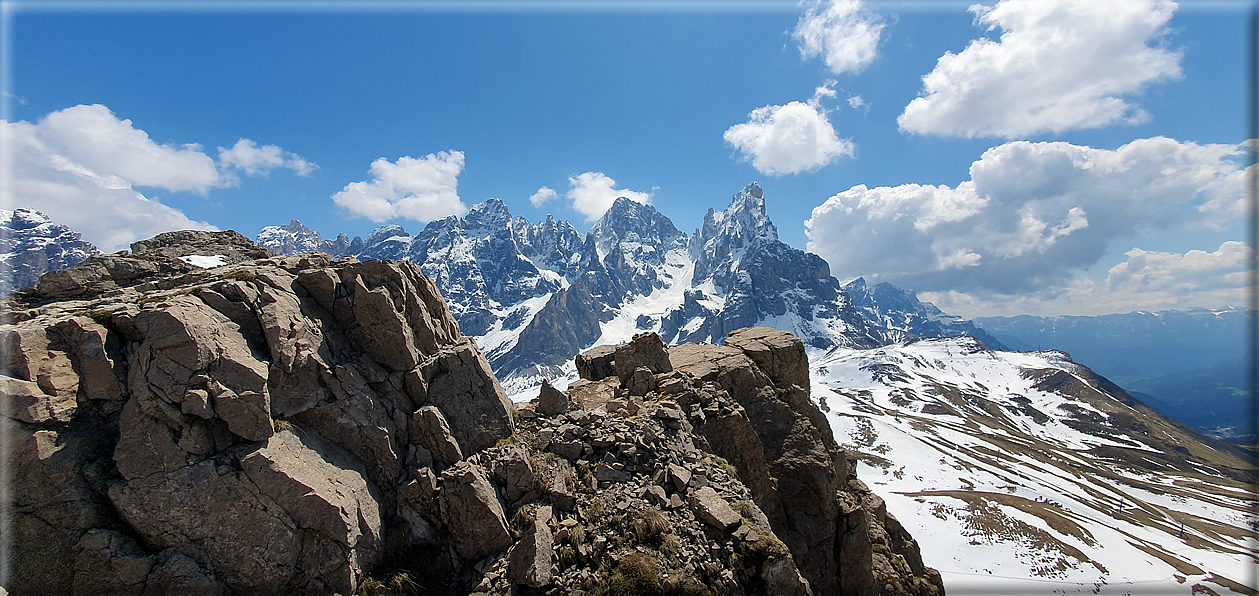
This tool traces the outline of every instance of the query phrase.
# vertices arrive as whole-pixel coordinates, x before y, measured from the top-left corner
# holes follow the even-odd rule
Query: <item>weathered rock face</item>
[[[257,258],[234,236],[178,235],[134,245],[138,253],[63,271],[64,284],[44,284],[9,303],[10,321],[0,326],[0,422],[10,434],[7,454],[12,467],[13,572],[4,588],[13,593],[251,594],[256,593],[544,593],[599,592],[618,577],[639,577],[670,593],[779,594],[938,593],[938,577],[922,565],[916,544],[851,472],[808,394],[801,343],[789,335],[763,328],[735,332],[724,345],[668,348],[653,334],[587,356],[583,380],[519,410],[508,402],[480,350],[460,330],[433,284],[408,262],[332,260],[324,254]],[[227,263],[200,269],[182,259],[188,249]]]
[[[160,234],[154,238],[132,244],[132,255],[111,254],[91,256],[76,266],[42,275],[33,290],[24,292],[17,299],[28,303],[63,299],[92,299],[104,293],[132,286],[141,292],[175,287],[194,280],[206,264],[234,264],[270,256],[269,252],[234,231],[216,232],[186,230]]]
[[[652,377],[654,388],[642,395],[644,407],[667,428],[682,431],[701,449],[728,461],[776,539],[781,541],[814,594],[931,594],[944,592],[937,572],[923,566],[916,543],[893,518],[888,517],[880,499],[855,478],[824,417],[809,396],[807,359],[802,342],[788,333],[764,326],[731,332],[722,346],[685,344],[667,350],[670,366]],[[656,352],[654,343],[642,336],[614,350],[612,363],[604,363],[608,349],[585,357],[588,378],[570,388],[580,402],[592,407],[592,382],[614,384],[613,396],[636,394],[633,376],[618,384],[617,377],[627,366],[616,361],[624,359],[641,372],[641,361]],[[666,469],[676,489],[685,494],[697,516],[714,529],[730,530],[735,522],[719,497],[695,484],[687,469]],[[605,380],[592,372],[596,361],[608,376]]]
[[[436,472],[513,434],[512,409],[476,345],[462,336],[434,285],[409,263],[332,261],[324,255],[274,258],[233,233],[171,233],[133,246],[136,255],[108,255],[45,277],[42,284],[9,304],[11,322],[0,327],[2,422],[11,430],[8,457],[13,466],[13,574],[6,588],[13,593],[282,593],[354,593],[377,564],[415,543],[414,537],[455,541],[461,528],[444,524],[432,496],[443,484]],[[214,257],[227,264],[205,269],[179,258],[190,254]],[[432,480],[427,498],[416,479]],[[483,547],[506,551],[509,540]]]

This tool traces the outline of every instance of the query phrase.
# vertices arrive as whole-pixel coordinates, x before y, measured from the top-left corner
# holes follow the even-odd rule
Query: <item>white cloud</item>
[[[1187,225],[1216,226],[1245,216],[1246,172],[1238,162],[1244,153],[1241,145],[1201,145],[1160,137],[1135,141],[1112,151],[1062,143],[1011,142],[989,149],[970,168],[971,178],[954,187],[908,184],[892,187],[855,186],[837,194],[815,209],[807,222],[810,250],[825,258],[838,278],[861,276],[926,291],[986,291],[1009,294],[1053,289],[1098,261],[1114,240],[1139,232]]]
[[[6,208],[28,207],[40,210],[55,220],[81,233],[84,238],[107,252],[127,247],[128,243],[166,231],[182,229],[217,229],[208,223],[189,219],[183,213],[133,189],[138,186],[205,193],[210,189],[231,184],[216,169],[213,160],[195,145],[155,144],[143,130],[134,128],[130,120],[118,120],[104,105],[81,105],[48,114],[37,123],[0,121],[7,172],[0,203]]]
[[[219,161],[222,165],[240,170],[249,175],[267,175],[272,169],[282,168],[291,169],[300,176],[308,176],[317,166],[298,155],[284,150],[275,145],[258,146],[256,142],[242,138],[231,148],[218,147]]]
[[[877,48],[884,25],[873,15],[863,9],[860,0],[830,0],[825,2],[815,1],[800,19],[792,34],[799,46],[802,58],[807,60],[821,55],[830,70],[836,74],[861,72],[877,58]]]
[[[135,128],[129,119],[120,120],[104,105],[80,105],[47,114],[38,124],[36,132],[46,150],[101,175],[121,177],[133,185],[163,188],[173,191],[191,191],[204,194],[212,188],[229,186],[231,181],[221,176],[212,158],[204,153],[197,144],[176,145],[155,143],[145,131]]]
[[[1127,260],[1111,268],[1105,282],[1107,290],[1117,292],[1169,293],[1179,295],[1187,293],[1220,290],[1236,290],[1238,298],[1234,303],[1240,305],[1250,278],[1250,268],[1256,252],[1243,242],[1226,241],[1214,252],[1191,250],[1183,254],[1142,250],[1135,247],[1126,253]]]
[[[556,191],[546,186],[542,186],[534,193],[529,197],[529,201],[535,208],[540,207],[547,202],[558,197]]]
[[[834,81],[828,81],[826,85],[819,87],[808,102],[792,101],[784,105],[768,105],[757,108],[750,113],[748,122],[731,126],[723,135],[724,140],[741,153],[741,160],[748,161],[760,172],[767,175],[784,175],[816,170],[846,156],[854,156],[855,146],[851,140],[839,138],[821,103],[821,97],[835,97]]]
[[[457,195],[457,178],[464,168],[464,154],[460,151],[442,151],[419,158],[404,156],[391,163],[384,157],[374,160],[369,169],[371,180],[351,183],[332,196],[335,203],[357,215],[378,223],[397,218],[403,218],[426,222],[452,215],[463,215],[468,210]]]
[[[565,193],[571,201],[575,210],[585,215],[588,222],[596,221],[610,208],[617,198],[622,197],[644,204],[651,204],[650,196],[648,193],[624,189],[614,189],[615,181],[601,172],[590,171],[569,178],[570,189]]]
[[[855,109],[865,107],[869,108],[863,98],[858,95],[852,95],[848,97],[847,102],[849,106]]]
[[[180,211],[138,191],[134,187],[206,194],[212,189],[236,186],[240,179],[226,168],[232,165],[248,174],[265,173],[265,160],[274,155],[300,173],[314,165],[273,145],[259,147],[252,141],[242,138],[228,155],[246,155],[237,149],[253,149],[257,154],[249,168],[245,162],[222,161],[223,169],[197,144],[157,143],[128,119],[120,119],[104,105],[80,105],[49,113],[36,123],[1,121],[0,151],[6,158],[6,182],[0,202],[5,208],[28,207],[40,210],[55,220],[81,233],[89,241],[106,251],[127,247],[128,243],[167,231],[183,229],[217,229],[207,222],[193,221]]]
[[[1149,117],[1141,108],[1124,99],[1152,82],[1181,77],[1180,54],[1157,46],[1177,5],[1169,0],[1001,0],[996,6],[972,5],[978,24],[1002,31],[999,42],[984,38],[975,39],[959,54],[945,53],[931,72],[923,77],[923,95],[911,101],[897,120],[902,130],[916,133],[970,137],[1020,137],[1040,133],[1095,128],[1112,124],[1140,122]]]
[[[1195,307],[1215,308],[1227,305],[1245,305],[1254,289],[1250,272],[1256,252],[1243,242],[1224,241],[1216,251],[1192,250],[1182,254],[1134,249],[1127,252],[1124,261],[1110,268],[1104,280],[1095,280],[1080,276],[1050,291],[1018,295],[1000,294],[981,290],[972,292],[947,291],[919,293],[921,299],[933,302],[947,312],[970,318],[980,316],[1011,316],[1019,314],[1060,315],[1094,315],[1144,310],[1183,309]]]

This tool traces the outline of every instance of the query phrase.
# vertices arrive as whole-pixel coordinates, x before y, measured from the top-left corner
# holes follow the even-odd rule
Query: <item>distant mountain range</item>
[[[821,258],[779,242],[776,228],[766,215],[763,189],[754,182],[735,194],[724,211],[708,210],[702,227],[689,236],[653,207],[620,197],[583,238],[571,223],[550,218],[538,224],[511,215],[503,201],[493,199],[473,206],[465,216],[435,220],[414,236],[398,225],[381,226],[365,240],[337,239],[346,249],[333,255],[411,260],[440,287],[465,334],[475,337],[508,391],[533,387],[541,378],[573,375],[572,357],[593,345],[623,343],[639,332],[656,331],[669,345],[690,342],[720,343],[730,330],[761,324],[793,332],[815,351],[841,346],[872,347],[908,337],[903,329],[890,329],[862,315]],[[281,255],[326,243],[316,234],[295,221],[288,226],[264,228],[257,238],[261,245]],[[878,310],[873,296],[863,296],[867,309]],[[919,308],[925,308],[911,296],[899,296]],[[921,331],[931,328],[927,317],[921,317]]]
[[[1160,412],[1213,436],[1245,442],[1254,440],[1248,372],[1253,363],[1247,361],[1247,333],[1254,313],[1246,308],[1228,307],[1217,309],[1196,309],[1089,316],[1034,317],[1030,316],[977,318],[975,324],[1012,348],[1019,350],[1055,349],[1069,352],[1074,360],[1088,363],[1091,368],[1122,386]]]
[[[1009,350],[1002,342],[975,325],[972,321],[944,313],[932,303],[919,301],[914,292],[883,282],[869,287],[864,278],[860,277],[842,286],[856,308],[871,324],[890,329],[906,331],[918,337],[931,338],[969,336],[981,340],[990,350]]]

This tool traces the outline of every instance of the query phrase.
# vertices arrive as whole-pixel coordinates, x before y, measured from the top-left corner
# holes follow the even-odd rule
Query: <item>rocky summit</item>
[[[737,329],[721,346],[690,344],[667,348],[655,333],[582,355],[575,364],[586,372],[563,392],[545,385],[537,403],[512,405],[473,339],[465,337],[434,283],[413,263],[309,255],[274,257],[233,232],[177,232],[132,245],[132,252],[90,258],[14,295],[4,308],[2,398],[11,486],[4,503],[11,516],[12,559],[5,589],[16,594],[492,593],[689,594],[939,594],[940,576],[924,565],[916,542],[859,479],[810,394],[809,367],[801,340],[769,328]]]

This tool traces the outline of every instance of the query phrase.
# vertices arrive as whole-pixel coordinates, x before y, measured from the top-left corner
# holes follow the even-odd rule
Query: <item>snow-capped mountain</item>
[[[55,223],[46,215],[33,209],[20,208],[13,210],[0,210],[0,294],[7,294],[14,290],[35,284],[43,273],[60,270],[75,265],[92,255],[100,252],[95,246],[81,239],[80,234],[63,225]]]
[[[255,243],[276,254],[286,255],[301,254],[311,252],[325,252],[335,257],[354,253],[361,249],[362,241],[359,237],[354,239],[359,243],[355,246],[343,232],[335,240],[324,240],[318,232],[307,227],[294,218],[287,226],[265,226],[255,238]]]
[[[1029,316],[979,318],[974,322],[1016,350],[1054,349],[1068,352],[1074,358],[1133,392],[1141,392],[1137,397],[1160,412],[1213,436],[1253,442],[1255,430],[1251,421],[1247,330],[1255,313],[1248,308],[1228,307],[1212,309],[1199,308],[1090,316],[1033,317]]]
[[[1255,592],[1254,566],[1259,563],[1259,522],[1251,515],[1257,502],[1248,484],[1257,474],[1240,450],[1196,434],[1154,412],[1111,383],[1060,352],[996,352],[969,338],[927,339],[868,350],[838,349],[811,355],[813,395],[827,415],[837,440],[859,461],[858,476],[886,499],[886,507],[920,542],[923,558],[942,572],[949,593],[1103,593],[1130,594]]]
[[[1242,307],[1225,307],[1214,309],[1197,308],[1151,312],[1145,311],[1093,316],[1062,316],[1044,317],[1024,315],[1012,317],[985,317],[974,319],[976,324],[1014,349],[1035,350],[1038,346],[1068,351],[1077,360],[1086,362],[1103,374],[1122,383],[1131,379],[1189,370],[1235,358],[1246,351],[1249,322],[1254,312]],[[1166,346],[1178,346],[1173,351]]]
[[[734,195],[725,211],[708,210],[702,228],[688,236],[652,206],[620,197],[583,238],[572,224],[550,218],[537,224],[511,214],[502,200],[492,199],[476,205],[463,217],[453,216],[431,222],[414,237],[399,225],[380,226],[365,240],[345,241],[346,251],[317,250],[364,259],[383,258],[414,261],[438,285],[465,334],[474,336],[508,390],[531,387],[543,378],[569,375],[573,356],[594,345],[622,343],[641,331],[657,331],[669,344],[704,341],[719,344],[729,331],[762,323],[793,332],[815,350],[838,346],[873,347],[904,335],[868,324],[854,308],[823,259],[783,244],[766,214],[764,193],[755,182]],[[265,228],[258,242],[276,253],[291,254],[328,243],[295,221],[287,226]]]
[[[872,324],[892,329],[903,330],[917,337],[934,338],[969,336],[981,340],[989,349],[1000,350],[1008,349],[1001,341],[979,328],[971,321],[943,312],[932,303],[920,301],[914,292],[883,282],[870,286],[862,276],[842,286],[858,310]]]

